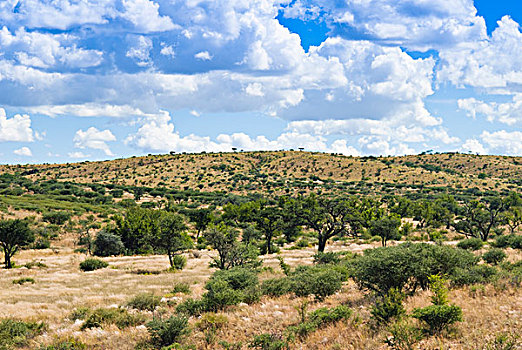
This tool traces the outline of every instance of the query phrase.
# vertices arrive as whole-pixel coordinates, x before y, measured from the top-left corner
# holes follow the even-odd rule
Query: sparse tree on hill
[[[18,219],[6,220],[0,221],[0,246],[4,252],[5,264],[5,268],[13,268],[11,259],[18,250],[34,242],[35,238],[34,234],[26,221]]]

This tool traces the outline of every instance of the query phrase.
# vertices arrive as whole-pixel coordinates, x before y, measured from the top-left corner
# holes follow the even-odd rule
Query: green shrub
[[[422,308],[414,308],[412,316],[427,324],[427,331],[431,334],[439,333],[446,329],[451,325],[462,320],[462,309],[455,305],[449,305],[449,301],[447,295],[448,291],[445,285],[445,280],[438,275],[429,276],[430,290],[434,293],[431,299],[432,305]]]
[[[180,282],[176,282],[178,283],[175,283],[171,291],[171,293],[175,294],[180,293],[189,295],[191,292],[190,286],[186,283]]]
[[[378,326],[388,324],[389,321],[393,319],[399,319],[404,316],[406,312],[404,308],[403,303],[405,297],[404,293],[392,287],[385,296],[381,297],[381,300],[378,300],[371,310],[372,318]]]
[[[484,243],[480,238],[469,238],[459,242],[457,245],[458,248],[469,250],[476,250],[481,249]]]
[[[205,310],[214,312],[222,310],[228,306],[235,305],[239,304],[243,299],[244,295],[241,290],[236,290],[231,287],[228,282],[222,279],[217,279],[208,282],[206,286],[207,292],[203,295],[203,299]]]
[[[341,289],[344,276],[337,271],[329,267],[311,266],[299,266],[289,275],[291,290],[297,297],[304,297],[310,295],[314,295],[317,300],[322,300],[326,297],[335,293]]]
[[[70,339],[60,340],[56,341],[50,345],[45,346],[41,346],[39,350],[82,350],[87,349],[86,345],[83,343],[73,338],[68,338]]]
[[[154,311],[161,303],[161,297],[157,296],[152,293],[140,293],[135,296],[128,301],[126,305],[128,307],[142,311]]]
[[[45,221],[55,225],[62,225],[68,220],[69,220],[72,215],[70,213],[63,211],[56,211],[54,212],[50,212],[44,213],[42,217],[43,221]]]
[[[32,338],[41,333],[45,328],[45,324],[41,323],[25,322],[12,319],[4,319],[0,321],[0,349],[5,350],[15,349],[16,348],[25,345],[28,339]]]
[[[507,258],[507,254],[500,248],[492,248],[482,255],[482,259],[487,263],[490,264],[497,265]]]
[[[204,312],[206,308],[205,303],[203,300],[198,300],[191,298],[189,298],[176,306],[176,312],[180,314],[184,314],[190,316],[195,316],[199,315],[203,312]]]
[[[118,328],[122,329],[127,327],[140,325],[145,322],[145,316],[138,314],[130,314],[127,310],[120,308],[99,308],[89,313],[81,327],[82,330],[92,328],[101,328],[106,325],[115,324]]]
[[[17,284],[22,285],[26,283],[29,283],[34,284],[35,282],[36,281],[32,278],[28,277],[24,277],[22,278],[16,279],[12,281],[13,284]]]
[[[73,321],[78,320],[83,320],[91,313],[91,309],[87,307],[81,307],[74,309],[68,317],[69,319]]]
[[[467,269],[457,268],[449,277],[450,281],[453,286],[460,286],[491,282],[493,278],[497,275],[498,271],[493,267],[485,265],[477,265]]]
[[[81,262],[80,265],[80,269],[83,271],[93,271],[99,269],[108,267],[108,263],[102,260],[94,258],[88,258]]]
[[[251,269],[237,267],[229,270],[219,270],[214,273],[210,279],[208,283],[212,284],[212,281],[218,280],[222,280],[226,281],[230,288],[237,290],[243,290],[257,286],[259,282],[256,271]]]
[[[385,344],[389,346],[392,350],[414,350],[416,345],[423,337],[422,331],[418,328],[412,325],[406,320],[401,320],[394,323],[388,327],[388,332],[389,330],[391,336],[385,340]]]
[[[182,338],[190,333],[190,329],[188,323],[188,318],[181,316],[172,316],[165,320],[156,319],[146,324],[152,343],[158,346],[168,346],[180,341]]]
[[[120,236],[101,230],[96,236],[94,243],[94,249],[93,254],[97,256],[108,257],[106,256],[121,255],[124,251],[124,246]]]
[[[25,264],[24,265],[25,268],[31,269],[35,267],[40,268],[47,268],[47,265],[41,262],[32,261]]]
[[[291,283],[289,278],[284,277],[282,278],[276,278],[268,279],[262,282],[261,286],[261,290],[263,295],[267,295],[272,297],[276,297],[281,296],[287,294],[291,292]]]
[[[503,235],[496,237],[495,241],[494,246],[500,248],[505,248],[510,247],[514,249],[522,249],[522,235],[511,234],[509,235]]]
[[[265,333],[254,336],[253,340],[249,343],[249,347],[251,348],[263,350],[285,350],[289,349],[288,342],[278,335],[274,334]]]
[[[353,314],[352,310],[348,307],[344,305],[340,305],[333,308],[325,308],[327,307],[320,308],[308,314],[309,323],[310,322],[314,324],[318,327],[323,327],[329,324],[334,323],[340,321],[344,319],[348,319]]]
[[[172,267],[176,270],[181,270],[185,267],[187,262],[187,258],[185,256],[181,255],[174,255],[172,258]]]
[[[38,238],[33,244],[33,249],[46,249],[50,248],[50,242],[48,239],[44,238]]]
[[[431,334],[439,333],[452,324],[457,322],[462,321],[462,312],[461,308],[455,305],[431,305],[426,307],[414,309],[412,316],[424,322],[427,326],[427,331]]]
[[[340,261],[340,257],[338,253],[333,252],[329,252],[323,253],[325,252],[319,252],[313,256],[314,262],[316,264],[338,264]]]
[[[458,269],[467,270],[476,265],[478,259],[471,252],[446,246],[433,245],[422,243],[406,243],[393,247],[384,247],[366,250],[363,255],[355,258],[351,264],[354,279],[361,288],[368,289],[384,296],[392,287],[412,295],[418,288],[427,289],[429,276],[438,274],[445,275],[451,275]]]

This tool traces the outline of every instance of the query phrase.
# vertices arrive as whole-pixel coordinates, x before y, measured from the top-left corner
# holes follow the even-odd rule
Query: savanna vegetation
[[[0,349],[376,349],[518,349],[522,344],[522,301],[519,294],[522,281],[522,201],[518,174],[522,165],[518,158],[451,154],[427,154],[403,157],[352,157],[289,151],[237,153],[164,155],[94,163],[0,167],[0,246],[4,262],[0,275]]]

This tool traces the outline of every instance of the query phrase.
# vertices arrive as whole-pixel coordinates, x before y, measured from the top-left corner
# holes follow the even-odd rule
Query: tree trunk
[[[12,268],[11,263],[11,252],[9,250],[5,250],[5,248],[4,248],[5,266],[6,269],[8,269]]]
[[[322,236],[319,236],[318,245],[318,252],[324,252],[326,246],[327,240],[327,238]]]
[[[168,252],[169,262],[172,269],[174,266],[173,261],[173,257],[171,252],[170,251]]]

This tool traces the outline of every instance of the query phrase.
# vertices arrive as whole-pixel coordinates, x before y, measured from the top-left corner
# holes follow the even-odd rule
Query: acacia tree
[[[454,222],[453,226],[457,232],[463,234],[468,237],[475,237],[487,241],[492,230],[502,223],[503,218],[502,214],[507,207],[507,203],[500,198],[496,197],[492,197],[482,201],[474,200],[464,203],[463,214],[462,218],[458,221]]]
[[[164,212],[159,220],[159,229],[155,238],[154,245],[156,249],[166,251],[169,258],[170,266],[174,267],[173,257],[182,253],[186,250],[192,247],[192,240],[186,232],[187,227],[185,224],[184,218],[180,214]]]
[[[34,233],[30,229],[27,222],[19,219],[15,219],[13,220],[6,220],[0,221],[0,247],[4,250],[5,264],[5,268],[11,268],[12,266],[11,259],[18,250],[35,241]]]
[[[304,225],[316,232],[318,239],[318,251],[323,252],[326,246],[328,239],[337,235],[341,235],[350,231],[350,224],[354,222],[354,218],[359,220],[355,214],[355,207],[349,201],[319,197],[314,194],[312,194],[307,197],[300,197],[296,203],[299,207],[297,212]]]
[[[370,229],[370,233],[374,236],[380,236],[382,245],[384,248],[387,244],[387,240],[397,240],[401,238],[401,235],[399,231],[399,228],[401,224],[401,221],[399,217],[391,215],[392,216],[385,216],[380,219],[373,221]]]
[[[218,254],[213,260],[210,265],[211,267],[215,267],[226,270],[237,266],[252,267],[256,267],[260,265],[260,261],[258,259],[258,250],[252,245],[248,244],[244,244],[238,241],[239,234],[237,230],[222,222],[216,225],[211,224],[207,230],[203,233],[203,237],[205,238],[212,248],[216,250]]]

